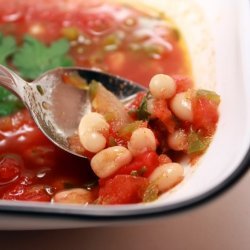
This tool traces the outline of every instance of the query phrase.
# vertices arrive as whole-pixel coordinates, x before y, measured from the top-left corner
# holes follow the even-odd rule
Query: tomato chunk
[[[147,178],[128,175],[118,175],[114,177],[114,178],[107,181],[104,186],[100,188],[99,193],[98,203],[101,204],[124,204],[137,203],[142,201],[144,193],[149,184],[149,182]]]
[[[219,117],[217,104],[216,104],[212,101],[204,97],[199,97],[201,98],[195,98],[192,103],[193,111],[193,122],[196,129],[204,129],[205,131],[208,135],[213,133],[216,127],[217,122]]]
[[[182,92],[184,92],[193,87],[193,83],[190,77],[179,75],[174,75],[172,76],[176,83],[177,87],[176,91],[177,93]]]
[[[168,107],[167,100],[161,99],[156,99],[154,103],[154,116],[158,118],[165,126],[168,131],[168,132],[173,133],[174,130],[176,126],[176,124],[174,120],[171,112]]]
[[[118,170],[116,174],[133,174],[133,173],[144,177],[148,177],[159,164],[158,155],[153,151],[148,151],[150,152],[146,152],[135,157],[133,161],[129,164],[122,167]]]
[[[135,157],[134,158],[132,162],[127,165],[123,166],[115,172],[112,176],[105,178],[99,179],[99,185],[101,186],[105,185],[106,182],[112,178],[117,175],[130,175],[137,176],[148,177],[159,164],[159,158],[155,151],[147,151]]]

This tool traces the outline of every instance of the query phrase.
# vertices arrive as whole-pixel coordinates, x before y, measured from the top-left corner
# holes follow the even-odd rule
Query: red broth
[[[185,48],[179,32],[168,20],[160,16],[153,17],[142,12],[122,5],[102,4],[92,4],[87,6],[67,9],[63,4],[57,6],[57,1],[36,2],[32,1],[0,1],[0,32],[6,35],[14,36],[18,44],[22,44],[24,35],[29,34],[47,45],[62,37],[67,38],[70,42],[70,48],[69,55],[77,66],[95,68],[125,77],[147,86],[152,76],[158,73],[165,73],[171,75],[190,75],[190,66]],[[90,169],[88,161],[75,157],[64,152],[52,144],[40,131],[33,122],[26,110],[21,110],[13,115],[0,117],[0,198],[13,200],[50,201],[55,192],[72,187],[91,187],[98,180]]]

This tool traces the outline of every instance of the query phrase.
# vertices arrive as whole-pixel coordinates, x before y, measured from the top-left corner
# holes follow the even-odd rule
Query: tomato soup
[[[156,74],[168,74],[180,82],[179,87],[192,86],[190,65],[184,43],[180,33],[171,21],[161,13],[157,13],[153,16],[134,8],[124,5],[106,3],[86,4],[71,8],[67,5],[59,4],[55,1],[42,2],[28,1],[0,1],[0,63],[11,67],[27,80],[32,80],[47,70],[59,66],[78,66],[96,69],[125,77],[145,86],[149,84],[151,78]],[[92,171],[87,160],[82,159],[64,152],[51,143],[39,130],[28,113],[18,99],[5,90],[1,88],[0,100],[0,198],[12,200],[43,201],[50,202],[55,193],[72,188],[84,188],[92,191],[91,198],[94,202],[98,196],[98,178]],[[137,184],[128,177],[120,177],[114,183],[131,183],[131,189],[127,188],[128,192],[146,185],[144,179],[139,179]],[[151,153],[146,159],[140,158],[139,161],[156,162],[155,155]],[[126,203],[139,202],[133,198]]]

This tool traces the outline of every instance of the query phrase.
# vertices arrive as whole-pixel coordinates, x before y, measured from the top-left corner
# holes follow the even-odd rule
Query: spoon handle
[[[22,92],[21,90],[24,85],[26,82],[22,79],[15,73],[11,70],[2,65],[0,65],[0,85],[8,89],[16,94],[20,97],[22,98]]]

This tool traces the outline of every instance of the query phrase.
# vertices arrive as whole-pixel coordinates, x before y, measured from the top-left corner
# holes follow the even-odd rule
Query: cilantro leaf
[[[56,41],[49,46],[48,47],[36,39],[28,35],[24,39],[24,43],[15,54],[13,58],[13,63],[17,68],[22,76],[26,79],[32,80],[36,78],[40,75],[48,70],[61,66],[73,66],[73,61],[66,55],[70,48],[69,43],[66,39],[61,39]]]
[[[137,118],[140,120],[148,120],[150,116],[150,114],[147,109],[147,96],[145,96],[142,100],[142,101],[140,105],[136,111],[137,115]]]
[[[138,108],[133,110],[130,110],[129,113],[131,114],[135,114],[137,118],[137,119],[145,121],[149,120],[149,119],[151,115],[149,111],[148,110],[148,101],[151,97],[151,95],[149,91],[142,99],[140,104]]]
[[[0,117],[2,116],[6,116],[11,114],[15,112],[24,107],[20,99],[4,88],[2,87],[0,87]]]
[[[16,43],[15,39],[11,36],[8,36],[4,37],[4,36],[1,32],[0,34],[0,64],[6,65],[6,61],[9,56],[13,54],[16,50]]]
[[[3,116],[9,115],[15,112],[21,108],[23,107],[23,105],[19,98],[14,95],[9,91],[3,87],[0,87],[0,117]],[[16,50],[16,43],[15,39],[11,36],[4,36],[1,32],[0,35],[0,64],[6,65],[7,64],[7,60]]]

